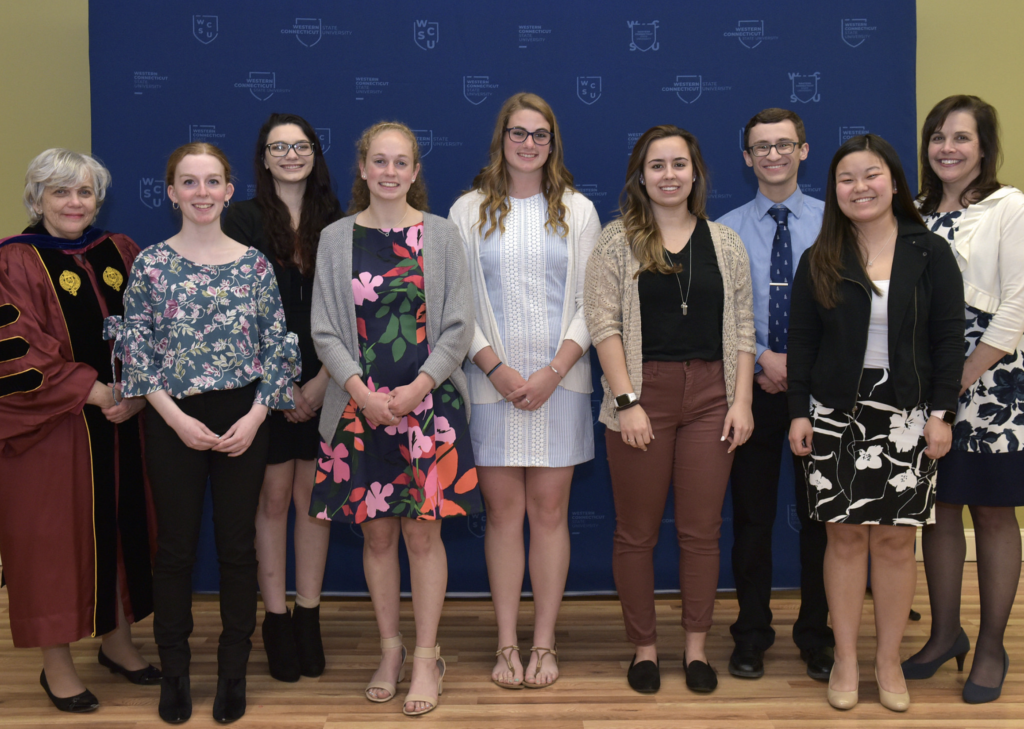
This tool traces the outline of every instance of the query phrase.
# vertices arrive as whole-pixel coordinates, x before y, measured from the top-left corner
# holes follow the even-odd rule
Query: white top
[[[873,294],[871,298],[871,310],[866,351],[865,350],[864,368],[889,369],[888,344],[888,329],[887,310],[890,280],[877,280],[871,282],[881,291],[881,295]]]
[[[583,194],[567,190],[562,199],[568,210],[566,220],[569,229],[565,241],[568,247],[567,272],[558,345],[567,338],[577,343],[585,353],[568,372],[562,373],[561,387],[575,392],[589,393],[593,390],[588,352],[591,341],[584,317],[583,306],[584,279],[588,260],[601,231],[600,221],[594,205]],[[502,362],[507,364],[508,360],[486,289],[480,255],[480,245],[483,239],[479,224],[479,210],[484,194],[476,189],[459,198],[450,209],[449,218],[458,228],[464,241],[474,291],[476,330],[464,369],[467,378],[471,403],[499,402],[502,398],[483,372],[471,361],[482,348],[490,346]]]

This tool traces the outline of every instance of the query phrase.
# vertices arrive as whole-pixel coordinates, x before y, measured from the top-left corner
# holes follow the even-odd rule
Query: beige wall
[[[88,43],[88,0],[1,0],[0,5],[0,69],[0,96],[5,108],[0,149],[0,232],[3,236],[21,230],[27,219],[20,200],[24,171],[33,155],[46,147],[63,146],[83,152],[91,149]],[[1024,24],[1024,3],[1007,0],[975,0],[966,6],[961,0],[918,0],[918,116],[921,120],[938,100],[952,93],[976,93],[997,107],[1002,117],[1006,160],[1000,178],[1009,183],[1024,187],[1024,96],[1021,92],[1024,76],[1024,46],[1019,33]]]
[[[88,152],[91,148],[91,125],[88,44],[88,0],[0,0],[0,98],[4,107],[0,151],[0,235],[9,235],[21,231],[27,223],[27,214],[21,202],[25,171],[32,158],[44,149],[57,146]]]

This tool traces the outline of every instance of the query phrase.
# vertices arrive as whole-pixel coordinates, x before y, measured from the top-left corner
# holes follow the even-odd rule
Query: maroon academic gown
[[[129,623],[145,618],[152,610],[151,558],[155,548],[155,523],[144,475],[139,416],[114,426],[97,407],[85,404],[94,382],[111,383],[110,344],[102,339],[104,316],[123,314],[122,294],[138,247],[125,235],[108,235],[70,252],[14,242],[0,248],[0,557],[8,590],[11,628],[15,647],[50,646],[104,634],[116,628],[118,588]],[[25,233],[46,233],[39,225]]]

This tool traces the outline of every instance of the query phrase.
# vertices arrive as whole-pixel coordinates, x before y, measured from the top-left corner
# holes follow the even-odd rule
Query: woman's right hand
[[[384,426],[393,425],[397,422],[397,418],[393,414],[390,409],[391,396],[390,392],[372,391],[366,395],[364,401],[360,407],[368,423],[374,426]]]
[[[220,438],[210,430],[200,421],[178,410],[177,415],[173,416],[168,423],[176,433],[184,444],[190,448],[201,451],[209,450],[220,443]]]
[[[792,453],[797,456],[805,456],[810,455],[812,448],[813,427],[809,418],[796,418],[792,420],[790,429],[789,438]]]
[[[647,445],[654,439],[653,430],[649,418],[641,405],[638,404],[618,412],[618,417],[622,439],[628,445],[643,451],[647,451]]]
[[[502,397],[502,398],[511,402],[508,398],[511,393],[525,385],[527,381],[518,371],[503,363],[491,376],[489,380]]]

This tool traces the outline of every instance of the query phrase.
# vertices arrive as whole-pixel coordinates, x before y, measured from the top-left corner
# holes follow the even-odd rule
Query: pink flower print
[[[352,280],[353,293],[355,301],[355,305],[360,306],[367,300],[372,301],[377,301],[378,297],[375,288],[383,284],[383,276],[373,276],[371,272],[361,272],[358,278]]]
[[[408,426],[408,417],[402,417],[396,425],[390,425],[385,427],[385,431],[388,435],[403,434],[407,433],[409,429]]]
[[[321,443],[321,447],[328,456],[328,458],[319,460],[319,466],[326,473],[332,473],[333,479],[335,483],[340,483],[346,481],[350,478],[350,467],[343,459],[348,456],[348,449],[343,443],[339,443],[336,447],[332,449],[325,443]]]
[[[428,410],[432,409],[433,405],[432,400],[432,393],[428,392],[426,396],[421,402],[414,410],[413,413],[417,415],[424,413]]]
[[[267,262],[265,258],[261,255],[257,257],[255,263],[255,271],[258,276],[262,277],[266,272],[268,268]]]
[[[370,487],[369,491],[365,497],[368,518],[374,518],[378,512],[387,512],[389,508],[386,498],[392,494],[394,490],[392,484],[386,484],[383,486],[378,482],[373,482]]]
[[[167,301],[164,314],[166,318],[172,319],[176,318],[180,310],[178,302],[172,299]]]
[[[425,435],[420,427],[417,426],[409,429],[409,438],[411,455],[414,460],[432,455],[434,450],[434,444],[433,439],[429,436]]]
[[[434,424],[435,426],[435,442],[448,443],[455,443],[455,433],[454,429],[450,424],[446,417],[440,416],[435,416]]]
[[[422,249],[422,226],[413,226],[408,229],[405,242],[407,247],[417,256]]]

